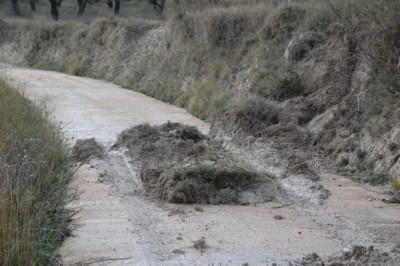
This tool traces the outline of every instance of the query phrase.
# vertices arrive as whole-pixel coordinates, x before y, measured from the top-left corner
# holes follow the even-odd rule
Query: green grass
[[[67,232],[66,228],[68,216],[64,207],[66,196],[68,176],[67,160],[63,141],[59,134],[58,129],[49,122],[46,111],[36,107],[16,91],[5,83],[0,80],[0,265],[56,265],[56,250]]]
[[[381,185],[387,183],[389,180],[389,176],[386,174],[378,174],[372,173],[368,175],[362,180],[370,184],[375,186],[376,185]]]

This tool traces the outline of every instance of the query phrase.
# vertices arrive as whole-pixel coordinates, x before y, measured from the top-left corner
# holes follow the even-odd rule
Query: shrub
[[[236,106],[233,110],[232,113],[233,122],[237,129],[241,129],[242,131],[257,135],[261,133],[267,127],[279,123],[279,108],[272,102],[267,100],[256,98],[252,98],[245,101]]]
[[[390,184],[391,190],[397,193],[400,193],[400,174],[393,176],[390,180]]]
[[[372,174],[368,174],[365,178],[362,179],[366,182],[372,185],[379,185],[387,183],[389,180],[389,176],[385,174],[378,174],[370,173]]]

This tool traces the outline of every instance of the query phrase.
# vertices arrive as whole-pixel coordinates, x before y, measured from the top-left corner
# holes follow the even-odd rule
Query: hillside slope
[[[182,1],[180,6],[171,4],[166,12],[168,19],[163,21],[112,18],[98,19],[88,23],[72,22],[23,24],[1,23],[0,31],[5,37],[0,40],[0,60],[14,64],[24,65],[105,79],[185,108],[198,117],[214,122],[211,133],[216,136],[233,136],[237,143],[260,141],[279,143],[278,148],[288,157],[307,151],[311,158],[320,155],[332,170],[376,184],[398,179],[400,168],[400,125],[399,48],[400,36],[397,24],[400,6],[397,2],[384,0],[368,3],[350,0],[333,3],[308,0],[277,3],[258,1],[215,1],[210,6],[209,1]]]

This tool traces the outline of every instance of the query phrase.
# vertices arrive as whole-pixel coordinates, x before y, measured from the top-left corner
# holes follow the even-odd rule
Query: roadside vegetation
[[[220,125],[228,125],[221,119],[228,119],[232,135],[239,131],[258,138],[280,137],[281,142],[297,143],[329,159],[331,166],[341,172],[374,184],[385,183],[399,171],[400,138],[397,132],[400,100],[400,34],[398,25],[400,10],[398,1],[385,0],[369,1],[347,0],[340,1],[298,0],[184,0],[167,2],[163,12],[155,11],[146,0],[132,0],[121,6],[122,17],[98,16],[105,12],[100,3],[88,7],[86,15],[76,21],[73,8],[66,3],[63,21],[56,23],[28,18],[29,24],[7,17],[5,27],[0,22],[0,35],[5,35],[4,60],[39,68],[62,71],[75,75],[106,79],[127,88],[138,91],[165,102],[182,107],[197,117],[212,122],[217,119]],[[223,117],[227,111],[230,115]]]
[[[56,249],[68,232],[67,228],[68,216],[64,207],[66,196],[68,176],[67,160],[63,141],[56,127],[50,123],[45,109],[36,107],[16,91],[4,82],[0,80],[0,218],[0,265],[54,265],[56,261]]]

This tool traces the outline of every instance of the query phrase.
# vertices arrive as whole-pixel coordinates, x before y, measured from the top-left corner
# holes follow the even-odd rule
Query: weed
[[[363,181],[368,183],[372,185],[379,185],[387,183],[389,180],[389,176],[385,174],[380,174],[370,173],[362,179]]]
[[[279,109],[276,104],[270,101],[256,98],[252,98],[239,104],[233,109],[232,116],[232,120],[233,126],[237,129],[234,131],[240,130],[244,131],[256,136],[262,134],[262,131],[266,129],[269,126],[274,125],[279,123]]]
[[[85,75],[87,71],[87,69],[85,65],[84,64],[80,64],[75,66],[70,70],[70,74],[74,75],[75,76],[85,76]]]
[[[337,173],[342,176],[354,176],[356,172],[356,170],[354,169],[349,168],[345,167],[338,167],[336,170]]]

